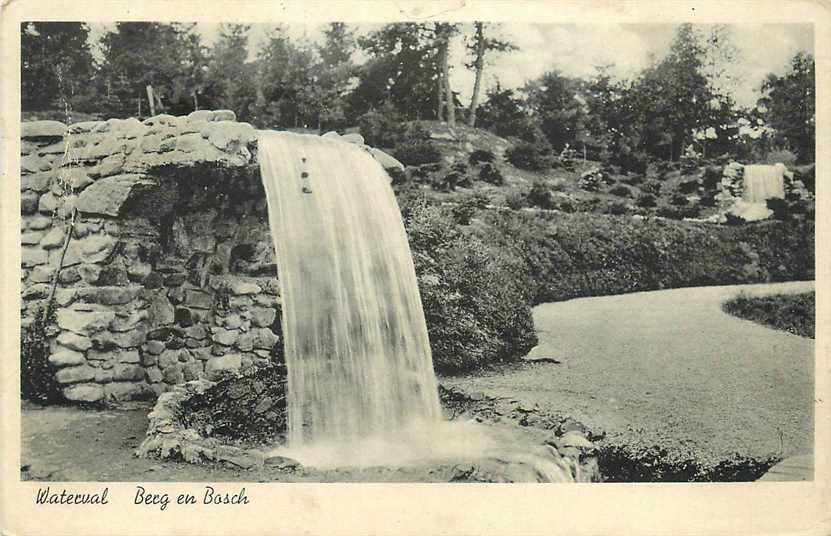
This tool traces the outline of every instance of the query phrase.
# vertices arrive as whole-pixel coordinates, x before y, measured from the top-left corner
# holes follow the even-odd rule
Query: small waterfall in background
[[[773,198],[783,199],[785,195],[784,186],[784,175],[787,168],[782,164],[774,165],[744,165],[743,187],[744,191],[742,199],[738,200],[730,210],[731,213],[742,218],[746,221],[759,221],[770,217],[774,212],[767,207],[766,200]]]
[[[765,203],[767,199],[774,198],[779,198],[781,199],[785,197],[784,184],[784,177],[785,167],[780,164],[775,165],[748,165],[744,167],[744,200],[750,203]]]
[[[402,465],[440,459],[473,459],[496,453],[506,459],[512,456],[502,448],[513,440],[498,441],[488,427],[472,423],[443,421],[428,336],[412,258],[402,218],[387,175],[379,163],[361,146],[330,138],[281,132],[260,132],[259,159],[268,202],[270,224],[275,245],[282,296],[282,318],[288,382],[288,446],[274,450],[314,467]],[[570,474],[555,460],[534,456],[543,481],[572,481]]]

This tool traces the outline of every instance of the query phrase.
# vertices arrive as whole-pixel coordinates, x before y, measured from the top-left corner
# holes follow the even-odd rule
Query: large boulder
[[[108,177],[100,180],[85,189],[78,198],[77,207],[80,212],[112,216],[119,216],[127,200],[141,192],[156,187],[156,183],[146,176],[138,174],[124,174]]]

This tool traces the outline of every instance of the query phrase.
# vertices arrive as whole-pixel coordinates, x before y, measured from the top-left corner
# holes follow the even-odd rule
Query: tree
[[[318,126],[320,130],[339,128],[346,126],[346,109],[345,100],[356,73],[356,69],[352,59],[356,44],[353,32],[345,23],[334,22],[329,24],[325,32],[324,43],[317,49],[320,57],[318,86],[320,90],[318,104]]]
[[[815,65],[813,56],[800,50],[792,59],[789,71],[784,76],[768,75],[762,86],[763,95],[759,102],[765,121],[775,130],[774,141],[780,143],[797,152],[800,161],[805,162],[813,161],[815,157]]]
[[[193,81],[194,69],[203,67],[204,61],[193,58],[198,49],[198,37],[194,36],[192,25],[139,22],[118,22],[115,30],[103,35],[101,42],[103,59],[100,71],[102,90],[106,95],[105,106],[113,116],[138,115],[139,102],[146,98],[146,86],[150,84],[157,99],[157,112],[169,111],[182,112],[191,109],[192,93],[190,86]],[[142,116],[150,110],[146,105],[142,110]]]
[[[451,126],[455,126],[455,99],[450,85],[449,74],[449,45],[451,37],[458,32],[458,25],[447,23],[435,23],[434,27],[435,45],[437,52],[439,71],[440,74],[437,81],[437,92],[438,96],[437,111],[437,119],[444,120]]]
[[[417,119],[437,119],[438,94],[435,90],[441,75],[437,52],[434,26],[427,23],[408,23],[388,24],[358,39],[360,47],[369,58],[358,70],[358,85],[348,98],[349,110],[349,119],[353,120],[370,110],[379,108],[384,102],[390,102],[406,120]]]
[[[248,120],[250,113],[249,109],[254,103],[256,99],[256,91],[252,65],[247,63],[248,53],[247,49],[250,26],[237,24],[221,24],[219,37],[213,47],[212,55],[207,69],[204,92],[210,107],[229,109],[235,112],[238,119],[242,121]]]
[[[95,99],[91,97],[96,88],[90,83],[95,71],[93,59],[88,42],[89,28],[85,23],[65,22],[23,22],[21,26],[21,97],[23,110],[41,110],[58,106],[63,108],[67,105],[78,109],[77,104],[88,104],[83,111],[90,111],[89,106]]]
[[[487,92],[486,99],[480,108],[476,118],[476,126],[488,129],[503,137],[516,137],[529,142],[536,141],[537,125],[526,109],[523,101],[512,89],[503,89],[497,80],[496,85]]]
[[[558,150],[562,150],[566,144],[573,144],[581,133],[586,114],[585,101],[581,94],[583,83],[578,79],[567,77],[555,70],[547,72],[538,79],[530,82],[523,88],[523,92],[528,96],[528,106],[538,118],[542,130],[552,147]]]
[[[664,59],[650,66],[642,73],[633,89],[633,105],[637,110],[643,134],[641,142],[646,150],[656,156],[674,159],[679,157],[696,132],[728,122],[724,117],[724,110],[704,73],[704,59],[706,48],[698,31],[692,24],[682,24],[677,29],[668,54]]]
[[[474,69],[475,74],[474,83],[467,121],[469,126],[473,127],[476,122],[476,113],[478,105],[482,79],[484,74],[485,62],[486,53],[490,51],[499,52],[516,50],[518,48],[509,41],[486,37],[486,30],[492,30],[494,25],[478,21],[474,23],[474,37],[471,39],[466,39],[466,46],[473,59],[467,63],[465,67]]]

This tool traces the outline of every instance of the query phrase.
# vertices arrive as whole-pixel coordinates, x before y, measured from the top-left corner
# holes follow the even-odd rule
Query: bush
[[[42,403],[54,403],[63,399],[59,387],[54,377],[55,369],[48,361],[50,350],[48,340],[48,334],[49,326],[54,324],[54,313],[51,318],[45,318],[45,311],[41,310],[35,313],[32,323],[25,327],[21,331],[20,379],[21,383],[21,397],[26,400]]]
[[[492,363],[516,358],[527,353],[537,342],[530,310],[530,297],[526,292],[519,262],[495,247],[488,245],[476,238],[460,233],[440,210],[420,200],[404,210],[405,220],[426,318],[435,368],[438,372],[449,373],[475,369]]]
[[[697,192],[699,184],[697,177],[689,180],[683,181],[678,184],[678,188],[681,193],[686,194],[691,194]]]
[[[521,169],[539,171],[545,169],[551,165],[544,151],[539,144],[524,142],[519,142],[506,151],[506,159],[514,166]]]
[[[513,210],[518,210],[526,206],[526,196],[524,196],[518,192],[514,192],[506,195],[505,202],[506,206]]]
[[[790,212],[788,203],[784,199],[772,198],[766,200],[766,204],[767,208],[773,211],[773,217],[777,219],[783,220],[787,218]]]
[[[486,163],[481,167],[479,175],[480,180],[498,186],[504,185],[504,178],[501,172],[494,164]]]
[[[677,206],[666,206],[658,209],[656,214],[659,216],[670,219],[682,220],[685,218],[695,218],[699,216],[699,210],[697,206],[687,206],[683,207]]]
[[[495,157],[494,153],[489,150],[484,150],[478,149],[471,152],[468,160],[471,165],[475,165],[481,163],[491,163],[494,161]]]
[[[366,113],[359,117],[357,121],[360,133],[363,137],[366,144],[374,147],[391,148],[401,139],[405,132],[406,128],[403,124],[400,116],[392,105],[386,104],[380,108]]]
[[[660,194],[662,187],[662,183],[656,180],[651,180],[644,183],[640,188],[645,192],[657,196]]]
[[[392,155],[404,165],[413,166],[417,166],[425,164],[438,162],[441,158],[441,154],[437,146],[429,141],[418,140],[410,141],[397,145],[393,151]]]
[[[481,192],[477,192],[472,195],[469,199],[470,203],[474,206],[479,209],[483,209],[487,207],[490,203],[490,198],[485,194]]]
[[[672,196],[670,203],[676,206],[685,206],[689,204],[689,201],[686,196],[681,194],[677,193]]]
[[[636,205],[640,207],[649,208],[657,206],[656,199],[653,195],[644,193],[639,195],[636,201]]]
[[[623,215],[627,213],[628,209],[625,203],[619,202],[610,203],[607,207],[607,213],[613,215]]]
[[[474,204],[468,201],[462,201],[451,209],[452,216],[455,222],[460,225],[469,225],[471,219],[476,212],[477,208]]]
[[[610,189],[609,192],[610,194],[621,197],[631,197],[633,192],[627,187],[622,185],[618,185]]]
[[[613,157],[612,162],[620,166],[621,170],[624,172],[630,172],[642,175],[646,173],[649,163],[649,157],[647,153],[643,151],[622,151]]]
[[[791,151],[786,149],[775,149],[768,152],[765,157],[765,164],[772,164],[781,163],[790,169],[795,165],[798,159],[798,155]]]
[[[544,181],[535,181],[527,195],[527,200],[529,205],[545,209],[553,209],[555,205],[551,189],[548,186]]]
[[[752,297],[742,294],[724,304],[723,309],[729,314],[764,325],[804,337],[815,338],[815,292],[799,294],[766,296],[762,297]]]

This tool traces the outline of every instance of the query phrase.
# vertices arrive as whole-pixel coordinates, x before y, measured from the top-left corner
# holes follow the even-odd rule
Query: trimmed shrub
[[[518,210],[526,206],[526,197],[518,192],[513,192],[505,196],[505,202],[506,206],[513,210]]]
[[[475,237],[462,234],[440,209],[419,200],[403,210],[428,328],[435,369],[439,372],[450,373],[472,370],[493,363],[516,358],[527,353],[537,342],[530,310],[530,298],[525,289],[520,262]]]
[[[636,201],[636,205],[640,207],[649,208],[654,207],[657,205],[655,196],[648,194],[644,193],[639,195]]]
[[[393,156],[405,165],[412,166],[417,166],[425,164],[438,162],[441,158],[441,154],[437,146],[430,141],[416,140],[397,145],[393,151]]]
[[[481,168],[479,174],[479,179],[492,185],[500,186],[504,184],[504,178],[501,172],[494,164],[486,163]]]
[[[545,169],[551,165],[548,158],[539,144],[524,142],[519,142],[506,151],[506,159],[513,165],[518,168],[528,170],[539,171]]]
[[[641,190],[646,193],[651,194],[657,196],[660,194],[662,187],[662,183],[656,180],[651,180],[646,182],[641,186]]]
[[[555,208],[552,192],[546,183],[542,181],[535,181],[526,197],[529,205],[545,209],[551,209]]]
[[[402,122],[400,116],[392,105],[385,105],[377,110],[373,110],[366,113],[359,117],[357,121],[360,133],[368,145],[376,147],[391,148],[405,135],[406,127]]]
[[[677,193],[672,196],[670,203],[676,206],[686,206],[690,203],[686,196],[681,194]]]
[[[491,163],[494,161],[495,157],[494,153],[489,150],[484,150],[478,149],[471,152],[469,156],[468,160],[471,165],[475,165],[481,163]]]
[[[609,192],[611,194],[620,197],[631,197],[633,192],[627,187],[622,185],[618,185],[610,189]]]

